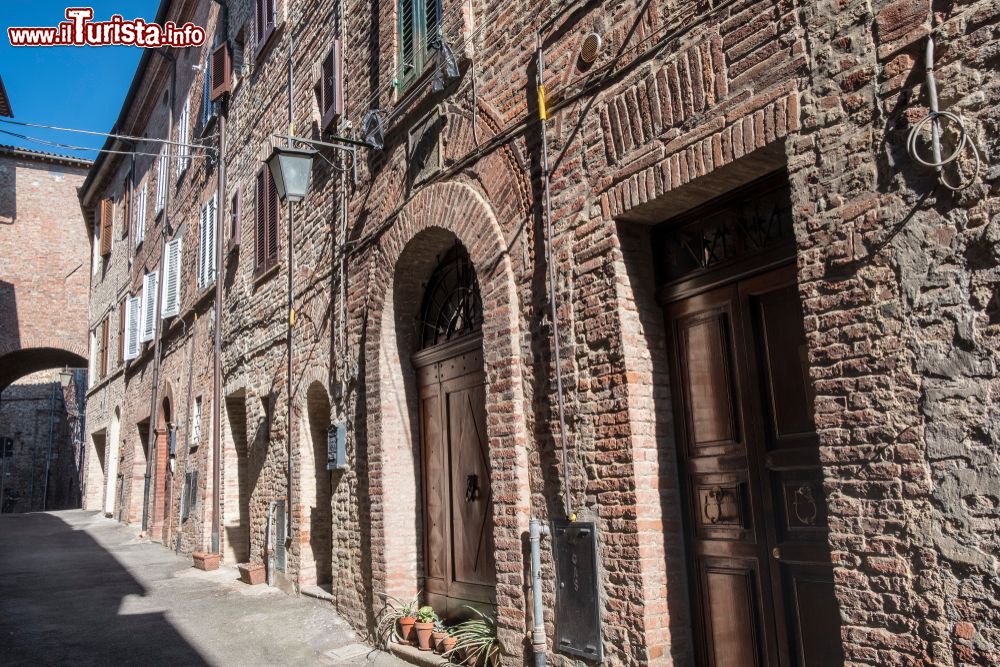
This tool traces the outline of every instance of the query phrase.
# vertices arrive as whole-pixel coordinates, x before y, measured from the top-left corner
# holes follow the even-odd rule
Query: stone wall
[[[2,477],[0,496],[3,500],[3,512],[23,512],[77,508],[81,506],[81,468],[82,460],[80,443],[74,439],[68,418],[68,407],[57,371],[45,371],[29,375],[4,389],[0,397],[0,471]]]

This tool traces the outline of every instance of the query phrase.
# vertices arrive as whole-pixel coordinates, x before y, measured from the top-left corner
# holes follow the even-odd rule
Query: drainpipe
[[[547,525],[541,523],[538,519],[532,518],[529,524],[530,536],[531,569],[533,602],[533,614],[532,647],[534,654],[534,667],[545,667],[547,657],[546,653],[547,643],[544,623],[541,581],[540,545],[541,537],[550,533]]]
[[[277,501],[271,500],[268,505],[268,509],[265,540],[265,560],[267,568],[266,577],[267,575],[267,586],[273,586],[273,573],[275,568],[272,527],[274,511]]]
[[[560,441],[563,473],[563,492],[566,517],[573,521],[574,515],[572,508],[568,460],[560,342],[556,295],[555,267],[553,261],[553,232],[547,138],[547,112],[545,103],[544,80],[544,53],[541,32],[539,29],[536,33],[537,53],[537,75],[538,97],[542,144],[542,161],[541,166],[545,204],[546,236],[545,245],[553,339]]]
[[[161,351],[161,339],[162,329],[159,315],[160,303],[160,288],[158,280],[154,303],[155,342],[151,383],[151,406],[148,430],[149,455],[147,461],[144,482],[142,529],[144,533],[149,529],[149,511],[150,490],[154,468],[153,464],[158,454],[155,430],[157,421],[158,379]],[[164,51],[155,51],[171,63],[171,76],[169,92],[167,140],[173,135],[173,109],[176,91],[176,59]],[[161,254],[159,268],[164,266],[166,238],[169,223],[170,187],[165,192],[161,238]],[[171,171],[169,167],[170,159],[168,156],[168,178]]]
[[[222,310],[223,291],[222,287],[223,265],[223,255],[222,234],[218,229],[218,222],[222,222],[223,229],[227,228],[225,214],[227,199],[225,188],[226,183],[225,164],[225,141],[226,137],[225,98],[219,101],[219,133],[217,181],[218,204],[217,208],[215,312],[213,390],[213,465],[212,476],[213,500],[210,553],[220,554],[221,512],[221,437],[222,401],[221,378],[222,372],[221,349]],[[223,0],[218,1],[224,39],[228,40],[228,4]]]
[[[212,471],[213,501],[211,535],[211,553],[218,554],[220,549],[221,515],[221,437],[222,399],[221,378],[222,374],[221,343],[223,286],[223,251],[222,240],[223,234],[216,224],[216,265],[214,349],[213,390],[213,467]],[[224,152],[226,133],[226,123],[220,101],[219,126],[219,138],[217,198],[217,221],[225,221],[225,215],[227,198],[225,188],[226,182]]]
[[[293,453],[292,436],[293,425],[292,406],[293,371],[293,337],[295,318],[293,285],[294,271],[294,263],[293,202],[287,201],[288,221],[287,249],[288,273],[287,297],[288,317],[287,335],[288,339],[287,354],[286,431],[287,466],[286,513],[285,512],[286,529],[285,534],[286,542],[291,542],[292,536],[293,490],[293,466],[292,457]],[[288,12],[289,19],[287,65],[288,97],[288,123],[287,146],[292,147],[291,138],[294,134],[293,117],[293,65],[292,54],[294,47],[294,27],[291,21],[291,3],[289,3]]]

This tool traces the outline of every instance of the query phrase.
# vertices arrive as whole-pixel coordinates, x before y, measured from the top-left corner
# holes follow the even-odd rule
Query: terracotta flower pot
[[[432,633],[431,642],[432,646],[435,652],[439,654],[443,652],[443,640],[448,636],[446,632],[442,631],[435,631]]]
[[[240,573],[241,580],[250,585],[258,585],[263,583],[266,579],[266,570],[263,563],[242,563],[237,566]]]
[[[402,643],[411,643],[414,639],[414,634],[413,629],[416,621],[415,617],[410,616],[406,616],[399,619],[399,622],[401,630]]]
[[[419,651],[431,651],[432,649],[431,641],[434,628],[434,622],[429,622],[425,623],[417,622],[414,626],[417,635]]]
[[[449,635],[442,640],[442,654],[449,658],[458,656],[453,656],[452,652],[453,652],[457,643],[457,638]]]
[[[197,551],[192,554],[194,567],[207,571],[212,571],[218,569],[220,560],[220,555]]]

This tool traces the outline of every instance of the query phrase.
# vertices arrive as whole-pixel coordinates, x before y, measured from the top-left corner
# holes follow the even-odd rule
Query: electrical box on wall
[[[347,466],[346,457],[346,424],[343,422],[336,422],[328,427],[328,437],[327,441],[328,453],[327,470],[346,470]]]
[[[558,652],[579,656],[591,661],[603,661],[603,648],[601,636],[600,601],[598,574],[597,530],[594,522],[555,521],[553,532],[553,547],[556,569],[556,630],[555,645]]]

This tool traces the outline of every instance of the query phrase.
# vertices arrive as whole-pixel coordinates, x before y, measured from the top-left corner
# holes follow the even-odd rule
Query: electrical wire
[[[203,155],[193,155],[181,156],[177,154],[172,154],[162,155],[159,153],[152,153],[137,151],[124,151],[109,149],[85,147],[78,146],[60,143],[6,130],[0,129],[0,134],[11,136],[22,140],[65,150],[78,151],[125,155],[137,155],[157,157],[181,157],[201,159],[207,157]]]
[[[907,152],[913,160],[919,164],[937,170],[939,182],[950,190],[957,192],[966,189],[978,180],[982,165],[980,153],[974,141],[970,140],[968,130],[963,119],[953,112],[940,110],[938,104],[937,86],[934,71],[935,62],[934,49],[934,33],[936,29],[936,18],[931,7],[932,29],[925,48],[926,88],[928,99],[929,112],[911,128],[906,141]],[[943,167],[956,162],[968,146],[971,147],[974,161],[974,168],[971,175],[967,177],[958,168],[959,178],[957,183],[948,180]],[[940,119],[945,119],[956,127],[959,135],[956,146],[950,155],[942,157],[940,144],[941,132]],[[916,142],[928,125],[931,131],[932,157],[928,159],[921,155]]]
[[[76,133],[97,136],[101,136],[119,139],[132,142],[154,142],[185,147],[201,148],[206,150],[217,151],[216,147],[208,145],[195,143],[173,141],[168,139],[141,137],[112,133],[100,132],[75,128],[68,128],[36,123],[32,123],[3,118],[0,118],[0,122],[24,127]]]

